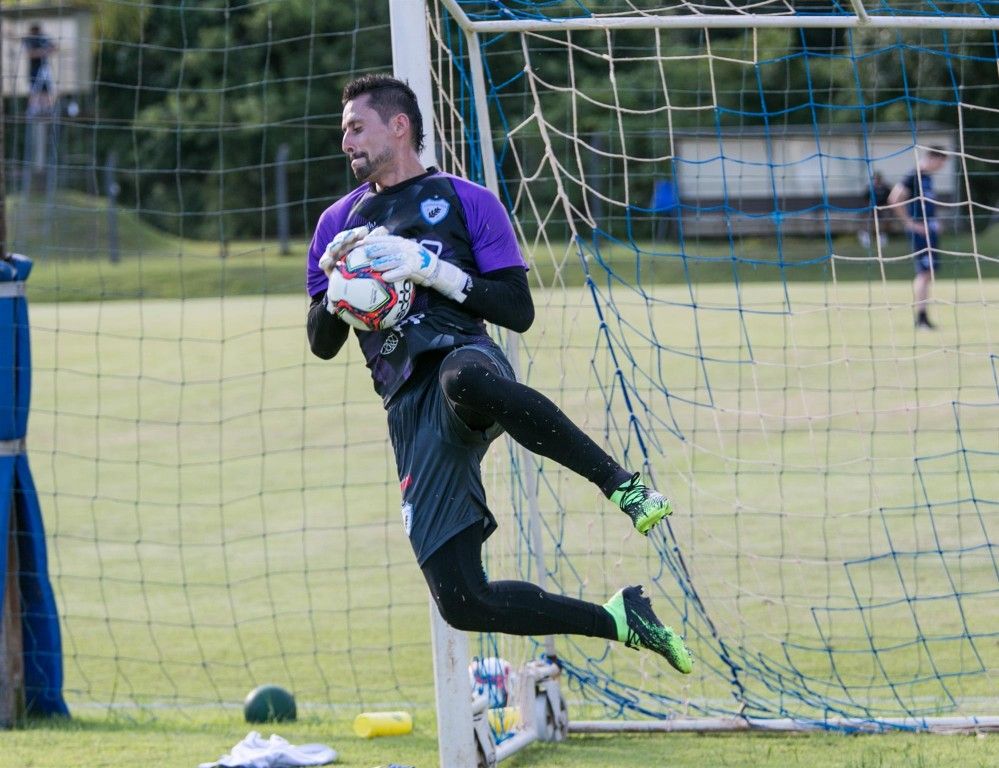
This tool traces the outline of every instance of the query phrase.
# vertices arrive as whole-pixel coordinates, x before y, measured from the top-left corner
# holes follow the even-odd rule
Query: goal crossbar
[[[441,0],[463,30],[483,34],[494,34],[514,32],[622,30],[668,28],[672,29],[800,28],[965,29],[972,30],[999,29],[999,17],[979,16],[936,16],[883,14],[873,16],[859,5],[857,14],[756,14],[744,13],[722,14],[683,14],[656,16],[588,17],[540,20],[532,19],[472,20],[456,0]]]

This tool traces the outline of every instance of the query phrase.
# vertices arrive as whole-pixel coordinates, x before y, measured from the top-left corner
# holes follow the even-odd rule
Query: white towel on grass
[[[269,739],[264,740],[259,732],[251,731],[243,740],[236,744],[229,754],[224,755],[214,762],[200,764],[198,768],[293,768],[322,765],[335,761],[338,756],[334,749],[322,744],[306,744],[298,746],[290,744],[282,737],[272,733]]]

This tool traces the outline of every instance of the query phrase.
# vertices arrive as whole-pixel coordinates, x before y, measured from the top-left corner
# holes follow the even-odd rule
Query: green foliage
[[[288,176],[292,232],[308,237],[321,210],[355,183],[339,149],[340,89],[349,76],[389,68],[388,4],[337,0],[206,0],[198,3],[146,4],[83,0],[95,12],[96,93],[87,107],[95,129],[86,137],[100,165],[116,152],[123,205],[137,208],[144,219],[175,235],[224,241],[275,235],[275,156],[282,143],[290,148]],[[507,174],[517,175],[518,163],[533,168],[545,152],[525,71],[540,80],[539,100],[550,129],[552,157],[571,166],[578,150],[570,136],[580,136],[610,157],[586,158],[605,180],[606,194],[622,196],[626,177],[633,205],[647,205],[655,178],[670,178],[670,164],[626,164],[622,157],[652,158],[669,156],[669,132],[735,127],[935,121],[962,128],[971,198],[983,204],[982,217],[999,196],[994,167],[999,137],[990,108],[994,91],[997,48],[994,32],[862,29],[834,33],[773,28],[756,30],[632,30],[555,33],[527,37],[528,62],[518,35],[498,35],[484,40],[489,83],[497,87],[493,97],[496,138],[500,143],[509,126],[529,122],[518,134],[518,156],[502,145],[498,156]],[[550,176],[541,176],[533,189],[549,200],[556,190]],[[452,29],[453,57],[464,57],[460,33]],[[572,58],[565,56],[565,41],[572,43]]]
[[[994,89],[996,49],[994,33],[988,31],[890,30],[803,30],[772,28],[755,30],[678,30],[590,32],[528,36],[526,63],[519,38],[501,35],[487,41],[488,82],[505,84],[493,97],[500,113],[492,115],[505,175],[516,180],[526,169],[539,171],[531,182],[531,194],[543,207],[561,191],[575,208],[585,208],[580,185],[566,184],[559,190],[546,166],[534,101],[522,79],[534,77],[553,160],[565,166],[567,175],[583,174],[609,198],[629,201],[629,234],[639,238],[651,236],[651,224],[640,220],[651,199],[654,180],[673,177],[670,137],[684,131],[765,130],[780,138],[784,126],[812,126],[823,135],[864,126],[871,133],[886,123],[935,123],[961,130],[971,198],[979,203],[977,229],[984,229],[999,192],[994,169],[999,136],[988,109],[957,108],[958,104],[985,106]],[[582,149],[583,169],[577,169],[577,137],[595,150]],[[509,125],[520,126],[513,141],[504,138]]]
[[[999,42],[995,30],[958,30],[938,32],[928,39],[926,30],[856,30],[853,37],[859,48],[879,49],[878,55],[859,60],[860,83],[865,93],[876,93],[879,101],[873,106],[868,120],[886,122],[935,121],[960,130],[962,158],[969,184],[968,197],[982,206],[995,206],[999,198],[999,180],[994,169],[999,156],[999,130],[994,117],[994,99]],[[979,226],[984,226],[991,214],[987,209],[977,206],[973,212]]]
[[[97,137],[99,158],[117,152],[124,204],[135,204],[153,224],[174,234],[222,240],[273,235],[274,159],[281,143],[289,145],[289,200],[304,201],[292,223],[295,231],[306,232],[331,196],[342,193],[351,183],[339,151],[339,92],[348,75],[370,68],[384,68],[388,41],[387,8],[375,3],[297,0],[239,4],[215,0],[194,5],[144,5],[141,12],[113,3],[97,4],[114,11],[101,28],[106,36],[98,52],[98,84],[93,117],[102,128]]]

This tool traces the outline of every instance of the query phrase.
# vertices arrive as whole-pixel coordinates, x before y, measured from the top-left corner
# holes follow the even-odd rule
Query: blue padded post
[[[6,582],[8,553],[6,543],[13,524],[17,551],[17,585],[20,603],[26,712],[30,715],[69,715],[62,695],[63,669],[59,619],[48,575],[45,535],[40,508],[26,453],[25,440],[30,407],[31,361],[27,303],[24,287],[32,266],[31,260],[16,254],[0,261],[0,544],[0,577]],[[6,590],[4,582],[0,587],[0,611]]]

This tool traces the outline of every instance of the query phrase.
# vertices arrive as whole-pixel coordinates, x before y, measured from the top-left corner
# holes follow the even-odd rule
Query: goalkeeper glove
[[[381,250],[390,251],[387,255],[379,256],[371,261],[372,268],[382,273],[385,280],[391,282],[408,279],[417,284],[433,288],[454,301],[462,303],[467,296],[466,291],[470,282],[470,276],[458,267],[449,263],[417,242],[393,235],[377,235],[373,234],[364,239],[365,245],[377,246]]]
[[[319,261],[318,265],[328,277],[332,272],[334,265],[362,241],[367,237],[374,235],[378,236],[387,234],[387,230],[381,226],[371,230],[366,224],[350,229],[341,231],[329,242],[323,255]]]

